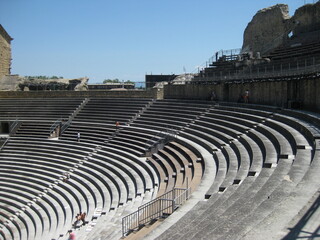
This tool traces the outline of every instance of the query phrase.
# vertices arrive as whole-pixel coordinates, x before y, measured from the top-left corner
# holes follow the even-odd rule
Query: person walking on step
[[[77,135],[77,141],[80,142],[80,132],[78,132]]]
[[[82,213],[81,212],[77,214],[75,218],[76,219],[73,225],[74,228],[76,228],[78,224],[81,219],[81,215]]]
[[[249,102],[249,90],[246,90],[244,96],[244,102],[247,103]]]
[[[84,211],[80,216],[80,220],[81,220],[83,225],[85,225],[86,221],[85,223],[86,214]]]
[[[116,126],[116,130],[118,130],[120,124],[117,120],[115,124]]]

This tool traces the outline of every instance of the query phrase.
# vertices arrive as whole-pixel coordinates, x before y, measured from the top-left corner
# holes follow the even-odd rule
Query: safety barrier
[[[61,119],[56,120],[51,126],[50,129],[50,134],[54,132],[61,123]]]
[[[9,130],[9,135],[12,135],[17,129],[21,124],[22,123],[18,120],[20,119],[16,119],[11,125],[10,123]]]
[[[162,131],[148,140],[145,144],[145,156],[147,157],[152,155],[152,154],[157,152],[163,148],[165,144],[171,141],[175,140],[178,133],[178,131],[174,129],[167,129],[164,131]]]
[[[138,210],[122,218],[122,236],[124,237],[129,233],[137,229],[141,228],[147,224],[160,218],[167,216],[171,214],[189,198],[190,192],[190,188],[175,188],[170,191],[151,201],[139,207]]]

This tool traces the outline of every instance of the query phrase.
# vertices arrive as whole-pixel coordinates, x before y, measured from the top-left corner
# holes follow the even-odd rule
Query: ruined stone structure
[[[268,49],[281,44],[289,31],[290,30],[286,29],[287,25],[286,23],[289,18],[290,20],[288,5],[283,4],[279,4],[274,6],[260,10],[253,18],[245,30],[244,34],[243,51],[263,52]],[[269,46],[266,46],[266,42]]]
[[[0,91],[55,91],[59,90],[84,91],[88,90],[87,84],[89,79],[85,77],[81,78],[73,79],[46,79],[30,78],[22,77],[18,75],[7,75],[0,78]]]
[[[320,2],[313,4],[307,4],[296,10],[294,16],[290,17],[288,5],[282,4],[278,4],[271,7],[259,10],[245,29],[242,50],[242,52],[247,52],[252,51],[254,54],[258,52],[264,54],[273,49],[279,46],[284,45],[290,40],[291,44],[293,39],[297,39],[297,43],[308,41],[314,41],[315,39],[319,39],[320,23]]]
[[[6,31],[0,23],[0,91],[46,91],[65,90],[84,91],[88,90],[87,84],[89,79],[85,77],[84,78],[70,79],[36,79],[24,77],[17,75],[11,75],[11,42],[13,39]]]
[[[246,28],[244,34],[244,42],[240,54],[236,55],[229,51],[223,51],[222,55],[217,52],[216,57],[211,59],[209,66],[201,70],[191,83],[184,85],[168,85],[164,87],[164,98],[188,98],[206,100],[214,90],[220,101],[235,102],[241,102],[244,93],[248,90],[251,94],[251,100],[256,104],[274,105],[278,107],[301,108],[306,110],[320,112],[320,103],[319,99],[320,89],[319,81],[320,57],[320,1],[313,4],[307,4],[297,9],[293,17],[289,17],[288,5],[280,4],[258,11]]]
[[[293,37],[291,38],[298,38],[298,41],[319,41],[320,29],[320,2],[318,1],[317,3],[313,4],[308,4],[303,6],[296,10],[295,14],[294,15],[291,19],[291,25],[294,26],[293,29]]]
[[[0,80],[4,75],[8,75],[10,74],[11,66],[11,41],[13,40],[0,23]]]

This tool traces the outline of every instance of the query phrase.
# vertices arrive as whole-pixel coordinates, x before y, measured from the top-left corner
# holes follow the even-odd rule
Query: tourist
[[[76,238],[75,233],[74,232],[70,232],[68,240],[75,240]]]
[[[75,227],[77,227],[77,225],[81,219],[82,212],[81,214],[81,212],[77,214],[75,218],[76,219],[73,225]]]
[[[217,99],[217,97],[214,90],[212,90],[211,95],[211,101],[216,101]]]
[[[63,181],[66,182],[70,179],[70,174],[67,172],[66,171],[63,175]]]
[[[247,103],[248,103],[249,99],[249,92],[250,91],[246,90],[244,96],[244,102]]]
[[[80,219],[82,222],[84,226],[85,224],[86,213],[84,211],[80,216]]]
[[[77,135],[77,141],[80,142],[80,132],[78,132]]]

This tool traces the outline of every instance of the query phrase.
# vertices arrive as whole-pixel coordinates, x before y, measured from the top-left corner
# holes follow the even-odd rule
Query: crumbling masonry
[[[9,75],[11,70],[11,41],[13,40],[0,23],[0,79],[5,75]]]

